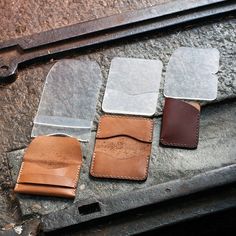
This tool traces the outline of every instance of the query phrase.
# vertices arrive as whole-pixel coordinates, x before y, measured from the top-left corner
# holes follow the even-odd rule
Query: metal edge
[[[89,199],[82,202],[75,202],[69,207],[49,214],[42,217],[42,225],[45,232],[56,230],[58,227],[62,228],[82,223],[112,215],[131,210],[141,207],[159,203],[172,199],[185,196],[213,188],[236,182],[236,164],[232,164],[232,165],[220,168],[196,175],[189,179],[180,179],[160,184],[144,189],[127,193],[128,194],[119,194],[112,197],[93,199]],[[93,212],[90,214],[81,215],[79,212],[80,207],[91,206],[91,204],[96,204],[100,206],[99,211]],[[57,222],[59,218],[61,222]]]

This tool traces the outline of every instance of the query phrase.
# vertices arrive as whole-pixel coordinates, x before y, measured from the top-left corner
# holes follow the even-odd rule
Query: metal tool
[[[194,0],[190,1],[186,0],[177,0],[147,8],[102,18],[77,24],[24,37],[0,43],[0,82],[8,83],[12,81],[12,78],[16,73],[18,66],[32,61],[36,59],[41,59],[47,57],[51,58],[54,55],[64,52],[114,40],[166,27],[218,14],[236,10],[236,3],[232,0]]]
[[[181,179],[175,180],[147,188],[127,193],[128,194],[122,194],[111,197],[96,199],[89,199],[86,201],[73,203],[70,207],[56,212],[54,212],[42,217],[43,231],[50,231],[55,230],[59,227],[61,228],[79,224],[112,215],[136,209],[140,207],[148,206],[159,203],[164,202],[168,200],[185,196],[207,190],[217,187],[236,182],[236,164],[228,166],[196,175],[189,179]]]

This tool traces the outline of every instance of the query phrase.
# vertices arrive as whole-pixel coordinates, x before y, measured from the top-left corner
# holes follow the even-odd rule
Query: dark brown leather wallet
[[[150,157],[153,129],[153,121],[150,119],[128,116],[119,116],[105,115],[100,118],[95,147],[91,167],[90,174],[95,177],[134,180],[144,180],[147,178],[149,158]]]
[[[186,102],[176,99],[170,98],[166,98],[164,107],[162,123],[160,139],[160,144],[167,146],[179,147],[192,149],[197,148],[198,143],[199,129],[200,105],[196,102]]]
[[[74,198],[76,190],[80,169],[82,162],[82,154],[80,144],[75,138],[66,137],[44,136],[39,136],[33,140],[25,152],[15,188],[14,191],[18,193],[49,196],[63,197],[70,198]]]

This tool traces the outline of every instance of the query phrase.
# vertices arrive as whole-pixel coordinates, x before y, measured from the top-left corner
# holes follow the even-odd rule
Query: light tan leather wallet
[[[25,152],[16,185],[14,191],[18,193],[51,196],[61,197],[74,198],[75,194],[82,161],[82,154],[80,144],[75,138],[68,137],[44,136],[39,136],[33,140]]]
[[[153,122],[151,119],[129,116],[117,116],[105,115],[100,118],[100,120],[96,137],[96,141],[90,172],[90,174],[95,177],[108,178],[135,180],[144,180],[147,178],[149,158],[150,157],[153,129]]]

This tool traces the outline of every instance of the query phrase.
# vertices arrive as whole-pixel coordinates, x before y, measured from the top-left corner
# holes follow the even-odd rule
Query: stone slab
[[[89,171],[95,137],[94,131],[89,144],[83,144],[83,163],[75,201],[82,201],[90,198],[107,197],[120,193],[141,189],[183,177],[186,178],[192,177],[193,175],[217,168],[236,163],[236,125],[235,121],[236,111],[236,101],[233,102],[221,103],[209,106],[203,108],[201,113],[200,128],[200,133],[198,149],[191,150],[178,149],[159,147],[159,138],[161,118],[155,118],[154,139],[152,147],[152,152],[150,160],[149,175],[147,181],[135,183],[134,182],[114,180],[103,180],[89,177]],[[18,195],[18,197],[23,215],[37,214],[44,215],[68,206],[73,202],[70,200],[55,198],[22,195]],[[20,150],[8,153],[9,162],[12,170],[12,176],[16,182],[17,170],[19,169],[23,151]]]

